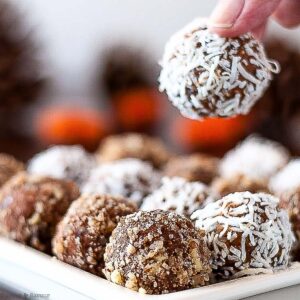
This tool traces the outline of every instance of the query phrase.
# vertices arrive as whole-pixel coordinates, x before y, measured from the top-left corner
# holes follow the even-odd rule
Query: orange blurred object
[[[74,108],[72,107],[58,107],[46,108],[38,114],[35,124],[35,130],[40,141],[47,144],[82,144],[88,148],[95,147],[107,132],[108,127],[102,114],[96,110],[79,107]]]
[[[172,132],[171,134],[175,142],[190,150],[213,150],[216,152],[226,150],[231,147],[248,133],[252,126],[252,118],[251,114],[246,116],[239,116],[232,118],[212,118],[201,121],[193,120],[182,117],[181,116],[175,119],[171,128]]]
[[[119,128],[123,131],[142,131],[153,128],[157,123],[160,118],[162,111],[164,96],[157,91],[153,88],[140,88],[136,89],[132,89],[125,92],[119,93],[115,95],[113,103],[115,111],[115,115]]]

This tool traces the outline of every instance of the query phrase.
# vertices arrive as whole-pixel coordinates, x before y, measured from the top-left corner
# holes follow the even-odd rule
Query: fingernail
[[[228,29],[232,27],[241,14],[243,10],[245,4],[245,0],[219,0],[219,2],[212,14],[209,21],[209,26],[217,28]]]

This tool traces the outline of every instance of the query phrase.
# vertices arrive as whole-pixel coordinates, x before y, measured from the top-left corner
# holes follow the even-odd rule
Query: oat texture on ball
[[[244,175],[250,179],[267,182],[270,178],[273,175],[287,164],[289,160],[289,153],[283,146],[276,142],[254,135],[247,138],[246,139],[225,155],[220,164],[220,175],[224,178],[231,178],[238,175]]]
[[[224,177],[222,177],[216,178],[212,183],[211,188],[214,193],[223,197],[229,194],[237,192],[243,192],[247,191],[253,193],[258,193],[262,192],[265,193],[269,193],[268,185],[265,180],[261,180],[253,178],[250,178],[245,175],[236,175],[228,178]]]
[[[249,33],[235,38],[226,38],[210,32],[207,27],[207,19],[197,19],[171,37],[165,48],[165,52],[161,62],[162,70],[159,78],[161,91],[166,91],[170,100],[180,111],[186,117],[193,119],[201,119],[207,117],[228,117],[240,114],[247,114],[269,85],[272,78],[272,73],[279,73],[279,64],[267,58],[262,44]]]
[[[175,157],[168,162],[164,168],[163,172],[165,176],[170,177],[182,177],[190,181],[199,181],[205,184],[210,184],[211,182],[218,174],[219,159],[215,157],[205,154],[197,153],[191,155]]]
[[[140,204],[143,199],[155,189],[159,186],[161,177],[159,173],[149,164],[140,160],[134,159],[126,159],[100,165],[92,171],[89,178],[83,186],[82,191],[83,194],[108,194],[118,196],[122,196],[131,200],[138,204]]]
[[[51,253],[51,240],[54,234],[56,226],[63,216],[72,202],[79,196],[79,190],[74,182],[30,175],[23,173],[19,173],[6,183],[0,192],[0,234],[17,241],[47,253]]]
[[[0,153],[0,186],[1,186],[6,182],[13,176],[17,173],[22,171],[26,168],[25,167],[23,163],[17,160],[12,156],[4,153]]]
[[[96,162],[95,158],[84,150],[82,146],[53,146],[45,151],[38,154],[29,162],[28,169],[29,173],[38,175],[54,177],[54,178],[71,180],[75,182],[80,186],[81,186],[88,176],[92,168],[96,166]]]
[[[212,253],[212,267],[214,272],[219,276],[226,279],[234,277],[238,277],[263,273],[269,273],[279,269],[283,269],[288,266],[290,258],[290,254],[294,240],[294,236],[291,229],[291,225],[286,211],[279,208],[279,200],[271,195],[262,193],[254,194],[247,192],[231,194],[214,203],[207,205],[204,209],[196,211],[191,217],[196,221],[196,227],[205,231],[207,244]]]
[[[112,232],[115,228],[121,217],[136,212],[137,209],[135,205],[123,198],[104,195],[95,195],[93,196],[83,196],[73,202],[66,215],[60,223],[58,227],[57,232],[53,240],[53,253],[62,261],[99,276],[103,276],[102,270],[104,266],[104,262],[103,257],[106,245]]]
[[[169,160],[170,154],[163,143],[160,139],[141,134],[133,133],[124,134],[111,136],[107,137],[100,145],[96,155],[100,163],[113,161],[128,158],[134,158],[149,162],[155,167],[159,168]]]
[[[157,210],[149,212],[139,212],[128,216],[122,219],[114,231],[106,248],[104,257],[105,263],[105,267],[104,272],[107,279],[115,283],[145,294],[163,294],[200,286],[205,284],[209,281],[209,277],[211,270],[209,263],[209,259],[210,253],[203,239],[202,232],[196,229],[191,221],[172,212]]]
[[[179,214],[189,218],[194,211],[204,207],[208,203],[212,202],[215,199],[207,186],[199,182],[187,182],[184,178],[176,177],[171,178],[163,177],[161,187],[155,191],[147,197],[145,198],[141,207],[141,210],[149,211],[159,209],[170,211],[173,211]]]

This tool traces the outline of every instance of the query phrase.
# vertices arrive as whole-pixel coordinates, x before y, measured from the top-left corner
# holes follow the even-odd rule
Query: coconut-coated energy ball
[[[181,215],[189,218],[193,212],[199,209],[204,207],[207,203],[212,202],[214,199],[208,187],[200,182],[187,182],[184,178],[176,177],[169,178],[167,177],[163,177],[161,187],[145,198],[141,207],[141,210],[148,211],[159,209],[170,211],[173,211]]]
[[[268,181],[270,177],[287,164],[289,160],[289,153],[284,147],[276,142],[257,136],[250,136],[225,155],[220,164],[220,175],[224,178],[230,178],[239,175],[244,175],[251,179],[254,179],[262,181]]]
[[[107,279],[115,283],[145,294],[164,294],[200,286],[209,281],[209,276],[211,272],[209,261],[210,253],[204,242],[202,232],[196,229],[191,221],[172,212],[158,210],[149,212],[139,212],[128,216],[122,219],[114,231],[106,248],[104,257],[105,263],[104,273]]]
[[[106,195],[95,195],[91,196],[82,196],[72,203],[66,215],[58,226],[56,235],[53,240],[53,252],[59,260],[67,263],[99,276],[103,275],[102,270],[104,266],[103,256],[105,251],[105,247],[113,230],[114,230],[121,217],[133,213],[137,211],[137,207],[132,203],[123,198]]]
[[[145,197],[159,186],[161,178],[160,174],[148,163],[135,159],[126,159],[100,165],[92,171],[89,178],[83,186],[82,191],[83,194],[108,194],[116,196],[122,196],[131,200],[139,205],[144,197]]]
[[[268,185],[265,181],[248,177],[244,175],[236,175],[236,176],[225,178],[220,177],[215,179],[212,183],[211,187],[212,191],[219,195],[223,197],[229,194],[237,192],[243,192],[247,191],[253,193],[258,193],[262,192],[265,193],[269,193]]]
[[[12,156],[4,153],[0,153],[0,186],[1,186],[6,182],[13,176],[17,173],[22,171],[26,168],[25,167],[23,163],[17,160]]]
[[[53,146],[45,151],[38,154],[29,162],[28,169],[29,173],[38,175],[54,177],[54,178],[71,180],[75,182],[80,186],[87,178],[92,168],[96,166],[96,160],[93,155],[90,154],[85,151],[82,146]]]
[[[207,117],[228,117],[240,114],[247,114],[255,103],[259,100],[269,85],[272,78],[272,73],[279,73],[279,64],[267,58],[262,44],[249,33],[235,38],[225,38],[209,31],[206,19],[197,19],[172,36],[166,46],[164,55],[161,62],[162,70],[159,78],[161,91],[166,91],[170,100],[180,111],[186,117],[193,119],[201,119]]]
[[[282,193],[295,191],[296,189],[300,188],[300,158],[299,158],[292,160],[281,170],[270,179],[269,186],[270,190],[277,195],[280,196]]]
[[[297,239],[298,248],[300,251],[300,185],[298,188],[293,190],[287,191],[281,194],[280,199],[280,207],[287,210],[289,215],[290,221],[292,224],[293,230]],[[298,257],[300,257],[300,253],[298,253]]]
[[[254,194],[247,192],[229,194],[220,200],[207,205],[204,209],[196,211],[192,216],[198,229],[204,230],[208,247],[212,252],[212,267],[214,272],[223,278],[238,277],[255,274],[272,272],[274,270],[282,269],[288,266],[290,255],[294,240],[290,222],[286,211],[279,208],[279,199],[267,194],[262,193]]]
[[[180,156],[172,159],[168,162],[164,168],[163,172],[165,176],[170,177],[182,177],[190,181],[199,181],[205,184],[210,184],[213,179],[218,175],[219,159],[215,157],[209,155],[197,153],[192,155],[184,156]]]
[[[111,136],[107,137],[101,144],[96,154],[99,162],[108,162],[128,158],[134,158],[149,162],[155,167],[159,168],[169,160],[170,154],[163,143],[160,139],[151,137],[146,135],[134,133],[124,134]]]
[[[7,237],[47,253],[51,253],[51,240],[54,234],[56,226],[63,216],[72,202],[79,196],[79,190],[74,182],[31,175],[22,172],[10,179],[3,187],[0,192],[0,233]]]

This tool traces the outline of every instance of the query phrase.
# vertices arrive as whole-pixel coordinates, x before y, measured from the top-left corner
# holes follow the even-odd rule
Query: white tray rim
[[[116,285],[106,280],[59,261],[52,257],[48,256],[33,249],[10,240],[0,237],[0,260],[5,261],[64,286],[92,299],[107,299],[105,297],[109,297],[109,299],[136,300],[146,299],[151,300],[200,300],[198,299],[213,300],[240,299],[296,285],[300,285],[300,263],[295,263],[287,270],[281,271],[271,274],[257,275],[238,279],[180,292],[163,295],[142,295],[122,287]],[[19,284],[17,277],[15,285]],[[74,283],[78,283],[74,288]]]

